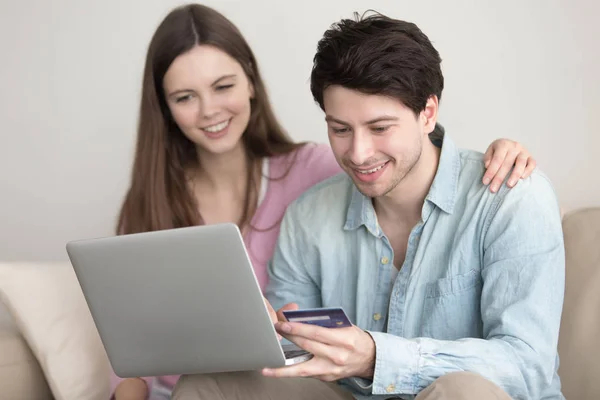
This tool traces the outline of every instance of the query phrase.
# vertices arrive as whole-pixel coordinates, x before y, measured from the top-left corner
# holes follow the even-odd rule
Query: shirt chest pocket
[[[422,328],[422,336],[438,339],[449,340],[471,337],[482,337],[482,325],[480,307],[482,284],[481,276],[477,271],[471,270],[466,273],[437,280],[426,285],[421,328]]]

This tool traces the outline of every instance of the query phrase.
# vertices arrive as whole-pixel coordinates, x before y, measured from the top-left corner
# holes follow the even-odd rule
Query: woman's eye
[[[189,101],[192,97],[191,95],[184,95],[186,96],[181,96],[176,98],[176,102],[179,103],[181,103]]]
[[[218,91],[221,91],[226,90],[233,87],[234,85],[232,84],[228,84],[230,85],[221,85],[216,87],[217,92]]]

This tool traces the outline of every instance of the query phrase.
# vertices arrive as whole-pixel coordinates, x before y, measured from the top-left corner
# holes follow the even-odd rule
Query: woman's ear
[[[254,86],[249,80],[248,86],[249,84],[249,87],[250,99],[254,99],[255,97],[255,91]]]

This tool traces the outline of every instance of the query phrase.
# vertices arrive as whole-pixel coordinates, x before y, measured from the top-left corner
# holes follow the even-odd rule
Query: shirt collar
[[[449,137],[444,134],[437,171],[427,196],[425,200],[434,204],[448,214],[452,214],[455,204],[458,185],[458,178],[460,173],[461,163],[460,151]],[[440,127],[443,134],[443,127]]]

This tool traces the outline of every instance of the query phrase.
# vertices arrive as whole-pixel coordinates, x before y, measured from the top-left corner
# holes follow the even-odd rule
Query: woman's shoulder
[[[309,161],[312,159],[319,159],[324,158],[328,160],[335,160],[333,153],[329,145],[321,143],[308,142],[295,150],[298,158],[302,161]]]
[[[289,153],[272,157],[270,161],[271,167],[270,177],[274,179],[281,177],[288,176],[296,178],[303,178],[313,176],[320,177],[320,180],[339,173],[341,170],[328,144],[309,142]]]
[[[271,157],[269,164],[269,177],[273,188],[277,187],[280,195],[295,197],[314,185],[323,181],[340,173],[341,170],[329,146],[325,144],[311,143],[306,143],[288,154]]]

